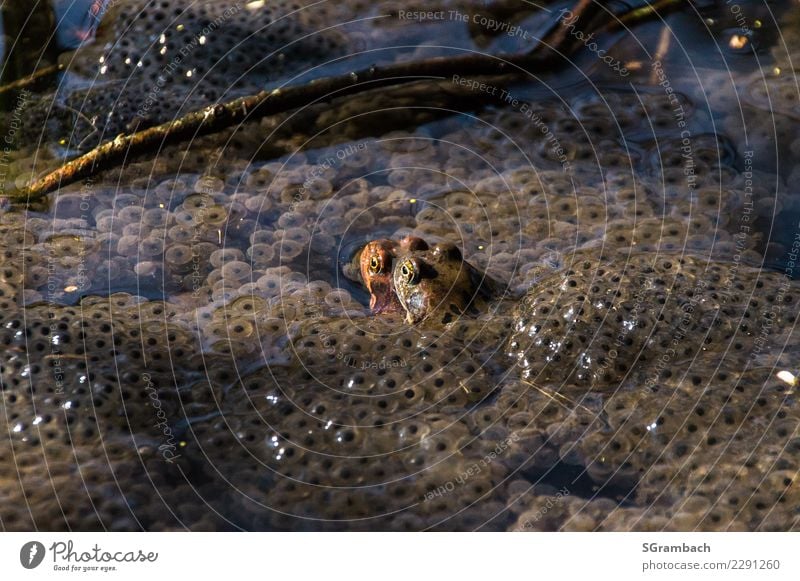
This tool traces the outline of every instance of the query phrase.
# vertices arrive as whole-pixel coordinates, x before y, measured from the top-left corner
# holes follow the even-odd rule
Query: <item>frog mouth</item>
[[[383,313],[391,313],[401,311],[401,306],[398,299],[395,294],[394,289],[390,288],[386,283],[376,282],[371,285],[370,309],[376,314]]]

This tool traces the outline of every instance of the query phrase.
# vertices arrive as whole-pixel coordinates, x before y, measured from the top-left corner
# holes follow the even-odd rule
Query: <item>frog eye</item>
[[[418,282],[420,278],[420,274],[419,270],[416,266],[412,260],[405,260],[400,266],[400,275],[402,280],[408,284],[414,284]]]
[[[372,274],[378,274],[382,269],[382,261],[379,256],[374,255],[370,258],[369,267],[369,272]]]

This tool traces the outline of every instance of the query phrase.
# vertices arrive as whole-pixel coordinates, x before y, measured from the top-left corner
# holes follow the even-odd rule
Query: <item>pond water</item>
[[[437,56],[526,52],[557,21],[583,48],[550,70],[515,77],[439,78],[332,100],[159,148],[60,189],[29,208],[7,202],[0,216],[4,244],[0,272],[0,391],[0,526],[9,530],[787,530],[799,525],[800,406],[796,393],[800,228],[798,90],[792,59],[800,50],[797,16],[786,2],[701,3],[621,32],[590,33],[570,23],[567,2],[520,3],[459,0],[435,3],[223,1],[54,2],[58,46],[38,51],[64,70],[31,90],[3,93],[1,182],[4,193],[117,135],[166,122],[209,104],[342,73]],[[406,323],[402,313],[375,315],[350,262],[368,240],[408,236],[455,244],[469,263],[499,281],[503,293],[448,323]]]

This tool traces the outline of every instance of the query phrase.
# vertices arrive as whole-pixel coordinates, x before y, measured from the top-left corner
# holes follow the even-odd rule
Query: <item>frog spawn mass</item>
[[[32,121],[25,128],[27,142],[38,143],[43,129],[72,149],[86,150],[123,132],[166,122],[206,106],[257,93],[268,85],[279,88],[280,81],[347,73],[354,69],[393,63],[409,56],[409,45],[431,43],[446,34],[455,46],[474,48],[476,43],[458,22],[451,19],[413,20],[399,16],[413,11],[413,6],[391,0],[368,2],[361,0],[311,2],[305,1],[236,2],[229,0],[201,0],[189,4],[168,0],[119,0],[106,4],[96,40],[60,57],[72,80],[61,85],[57,93],[32,104],[26,112]],[[487,14],[504,9],[505,1],[489,6],[475,0],[442,0],[437,8],[467,15],[477,10]],[[529,8],[517,11],[521,18],[541,10]],[[358,53],[368,51],[367,60],[357,58]],[[430,10],[430,6],[417,6],[417,12]]]
[[[777,507],[793,502],[797,418],[790,389],[769,372],[774,361],[762,357],[748,373],[740,371],[769,312],[771,340],[787,345],[796,290],[780,276],[683,257],[651,265],[645,255],[626,260],[582,258],[547,277],[506,316],[511,324],[466,316],[437,329],[402,325],[400,316],[344,318],[313,309],[311,295],[329,298],[333,290],[319,283],[302,288],[300,303],[282,294],[278,312],[252,293],[209,313],[203,332],[219,337],[208,350],[182,323],[181,307],[124,295],[82,301],[79,307],[31,306],[18,318],[14,299],[23,281],[14,266],[6,267],[4,417],[7,434],[3,520],[7,528],[137,528],[418,529],[509,528],[518,530],[624,528],[783,529],[794,525]],[[661,310],[683,316],[687,309],[671,309],[667,289],[684,300],[700,274],[708,281],[696,305],[713,299],[721,326],[697,306],[697,324],[686,330],[686,349],[667,367],[642,363],[629,379],[614,365],[611,377],[569,372],[590,357],[628,362],[627,353],[664,353],[664,346],[634,341],[612,357],[607,346],[631,326],[613,316],[585,322],[598,338],[576,349],[563,348],[554,359],[551,342],[536,342],[523,327],[529,319],[579,321],[554,316],[603,296],[602,309],[654,321]],[[288,360],[236,377],[236,365],[247,358],[256,329],[265,336],[286,334],[286,311],[306,305],[309,313],[294,312]],[[529,358],[522,371],[511,366],[498,375],[485,361],[497,344],[496,327],[518,347]],[[592,485],[557,496],[568,481],[545,476],[555,467],[587,470]],[[587,386],[609,393],[599,409],[587,399]],[[103,363],[110,360],[126,363],[121,377]],[[733,331],[732,321],[755,321],[753,328]],[[666,318],[664,334],[672,341],[677,328]],[[556,388],[563,402],[532,386]],[[544,375],[551,371],[570,380],[555,384]],[[734,281],[726,298],[722,294],[730,276]],[[564,329],[567,340],[581,331]],[[707,377],[722,359],[722,371]],[[619,285],[629,277],[643,283]],[[701,348],[690,339],[703,336]]]
[[[774,375],[796,365],[796,283],[747,265],[760,263],[763,243],[757,231],[738,237],[748,180],[717,138],[693,127],[696,187],[688,193],[670,138],[629,148],[607,137],[617,129],[606,108],[631,136],[674,123],[672,106],[656,91],[568,97],[568,107],[542,100],[532,106],[568,154],[569,173],[551,146],[534,137],[529,121],[515,109],[481,109],[477,119],[432,119],[413,109],[397,113],[396,124],[418,130],[375,134],[375,115],[359,115],[371,101],[355,98],[314,113],[274,137],[290,154],[267,159],[254,154],[274,127],[268,119],[182,147],[166,146],[156,157],[60,190],[47,213],[3,214],[2,375],[0,521],[5,529],[391,529],[586,530],[789,529],[797,526],[798,414],[794,388]],[[473,267],[505,283],[520,300],[497,300],[451,321],[407,325],[401,312],[373,317],[357,289],[344,290],[330,253],[354,233],[361,241],[418,236],[433,244],[454,243]],[[798,204],[778,183],[785,209]],[[12,161],[20,171],[31,166],[25,158]]]

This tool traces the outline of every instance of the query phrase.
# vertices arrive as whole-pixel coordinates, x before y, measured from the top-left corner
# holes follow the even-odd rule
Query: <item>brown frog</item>
[[[446,323],[463,314],[474,309],[478,303],[496,293],[497,283],[464,260],[458,248],[451,243],[440,243],[424,250],[408,251],[396,259],[393,271],[394,290],[400,304],[406,312],[406,322],[413,324],[431,317],[438,321]]]
[[[394,290],[393,273],[394,264],[397,257],[414,252],[428,250],[427,242],[418,237],[408,236],[398,241],[383,239],[375,240],[368,243],[353,260],[357,263],[362,282],[370,293],[370,308],[376,313],[382,313],[401,312],[403,308]]]

